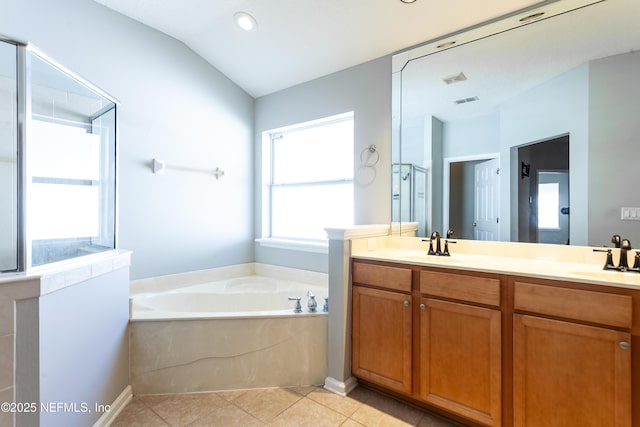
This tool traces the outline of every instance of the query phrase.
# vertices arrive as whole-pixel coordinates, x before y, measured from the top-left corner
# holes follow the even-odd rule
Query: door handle
[[[473,222],[472,225],[473,227],[477,227],[477,223],[475,222]]]

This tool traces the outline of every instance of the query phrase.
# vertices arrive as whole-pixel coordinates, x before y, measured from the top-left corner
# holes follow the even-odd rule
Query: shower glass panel
[[[17,155],[17,113],[16,109],[17,99],[17,49],[15,45],[7,43],[0,43],[0,225],[0,271],[16,270],[18,261],[18,223],[17,200],[18,178]]]
[[[115,172],[115,104],[33,52],[31,58],[31,136],[27,148],[29,163],[27,177],[27,234],[31,244],[32,267],[115,248],[114,216]]]
[[[21,271],[55,262],[116,249],[116,102],[101,91],[58,65],[27,45],[0,38],[0,192],[0,272]]]
[[[425,236],[427,225],[427,170],[419,166],[408,163],[394,163],[392,166],[392,187],[393,191],[392,206],[392,221],[402,223],[415,222],[417,226],[417,233],[423,233],[418,235]]]

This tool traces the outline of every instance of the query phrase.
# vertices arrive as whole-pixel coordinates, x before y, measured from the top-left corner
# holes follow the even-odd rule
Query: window
[[[353,223],[353,167],[354,163],[353,144],[353,112],[265,133],[264,168],[265,168],[263,214],[267,220],[263,222],[263,236],[281,239],[326,240],[325,228],[331,226],[342,226]]]
[[[543,229],[559,229],[559,192],[560,185],[557,183],[540,183],[538,186],[538,228]]]

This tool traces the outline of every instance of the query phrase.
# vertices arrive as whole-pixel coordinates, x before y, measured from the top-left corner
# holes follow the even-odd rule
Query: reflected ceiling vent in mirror
[[[458,74],[441,79],[447,84],[447,85],[460,82],[467,80],[467,78],[463,72],[458,73]]]
[[[456,104],[463,104],[471,102],[474,102],[479,100],[478,96],[474,96],[472,97],[464,98],[453,101]]]
[[[456,44],[456,41],[449,41],[437,45],[436,48],[438,49],[442,49],[450,47]]]
[[[526,16],[520,19],[519,21],[523,23],[528,23],[539,19],[545,15],[545,12],[537,12],[539,13],[534,13]]]

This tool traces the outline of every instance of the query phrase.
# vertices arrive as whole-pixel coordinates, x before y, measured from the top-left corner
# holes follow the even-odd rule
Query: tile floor
[[[347,427],[382,426],[454,427],[458,425],[364,387],[358,387],[346,397],[341,397],[318,387],[293,387],[192,394],[135,396],[120,414],[111,426],[118,427],[214,426],[232,427],[273,426],[307,427],[326,426],[343,426]]]

